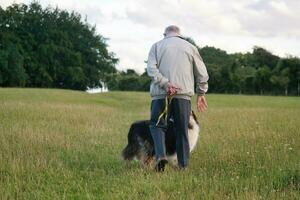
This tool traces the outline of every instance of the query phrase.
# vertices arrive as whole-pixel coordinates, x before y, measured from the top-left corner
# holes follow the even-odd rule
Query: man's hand
[[[197,108],[199,112],[202,112],[206,110],[208,106],[206,100],[204,96],[198,96],[197,99]]]
[[[171,96],[172,96],[178,93],[176,92],[181,89],[179,88],[174,85],[170,83],[168,83],[167,86],[166,90],[167,88],[167,94]]]

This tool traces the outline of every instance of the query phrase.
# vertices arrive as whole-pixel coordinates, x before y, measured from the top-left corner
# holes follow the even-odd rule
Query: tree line
[[[140,75],[133,70],[121,71],[116,70],[117,59],[113,53],[107,50],[107,39],[96,32],[96,27],[91,25],[77,13],[50,7],[44,8],[37,2],[33,2],[28,5],[24,4],[13,4],[5,9],[0,8],[0,87],[28,87],[61,88],[84,90],[88,87],[101,86],[101,82],[105,82],[110,90],[137,91],[148,91],[151,81],[146,72]],[[210,77],[209,82],[209,92],[214,93],[266,94],[283,95],[300,95],[300,58],[291,56],[280,57],[263,48],[255,46],[252,52],[229,54],[225,51],[214,47],[207,47],[199,48],[191,38],[184,38],[197,47],[206,65]]]
[[[228,54],[226,51],[212,47],[206,46],[202,48],[198,47],[191,38],[184,38],[188,41],[196,46],[206,65],[210,77],[209,82],[209,93],[251,94],[270,95],[300,95],[300,58],[289,56],[284,58],[274,55],[266,49],[256,46],[253,49],[252,53],[240,53]],[[125,72],[118,72],[112,77],[108,83],[111,89],[120,90],[127,90],[148,91],[149,89],[150,81],[145,71],[142,75],[138,75],[134,70],[128,70]]]

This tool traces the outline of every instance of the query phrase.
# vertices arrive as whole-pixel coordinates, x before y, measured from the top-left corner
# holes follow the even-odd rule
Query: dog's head
[[[188,127],[190,129],[191,129],[195,126],[193,125],[199,125],[198,119],[197,118],[194,112],[195,111],[191,111],[190,116]]]

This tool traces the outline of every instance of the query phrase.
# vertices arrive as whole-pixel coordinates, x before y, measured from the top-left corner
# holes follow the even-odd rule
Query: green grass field
[[[197,113],[201,124],[201,136],[197,147],[192,154],[188,171],[181,171],[168,167],[165,173],[156,173],[150,169],[144,169],[134,162],[128,163],[121,160],[120,153],[126,144],[128,128],[134,120],[148,119],[150,99],[148,93],[128,92],[112,92],[93,95],[78,91],[43,89],[0,89],[0,199],[300,199],[300,97],[271,97],[232,95],[207,95],[209,109],[204,113]],[[193,109],[195,104],[193,99]]]

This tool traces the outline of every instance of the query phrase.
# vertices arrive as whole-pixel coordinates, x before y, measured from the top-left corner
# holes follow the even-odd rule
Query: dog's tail
[[[130,143],[123,149],[122,154],[122,156],[124,160],[129,160],[129,161],[133,159],[135,155],[136,157],[138,150],[138,149],[137,145],[133,144],[130,144]]]
[[[125,160],[129,160],[129,161],[133,159],[138,153],[139,149],[139,147],[137,139],[138,137],[136,129],[137,127],[137,123],[136,125],[135,123],[131,125],[128,135],[128,142],[127,146],[123,149],[122,154],[123,159]]]

